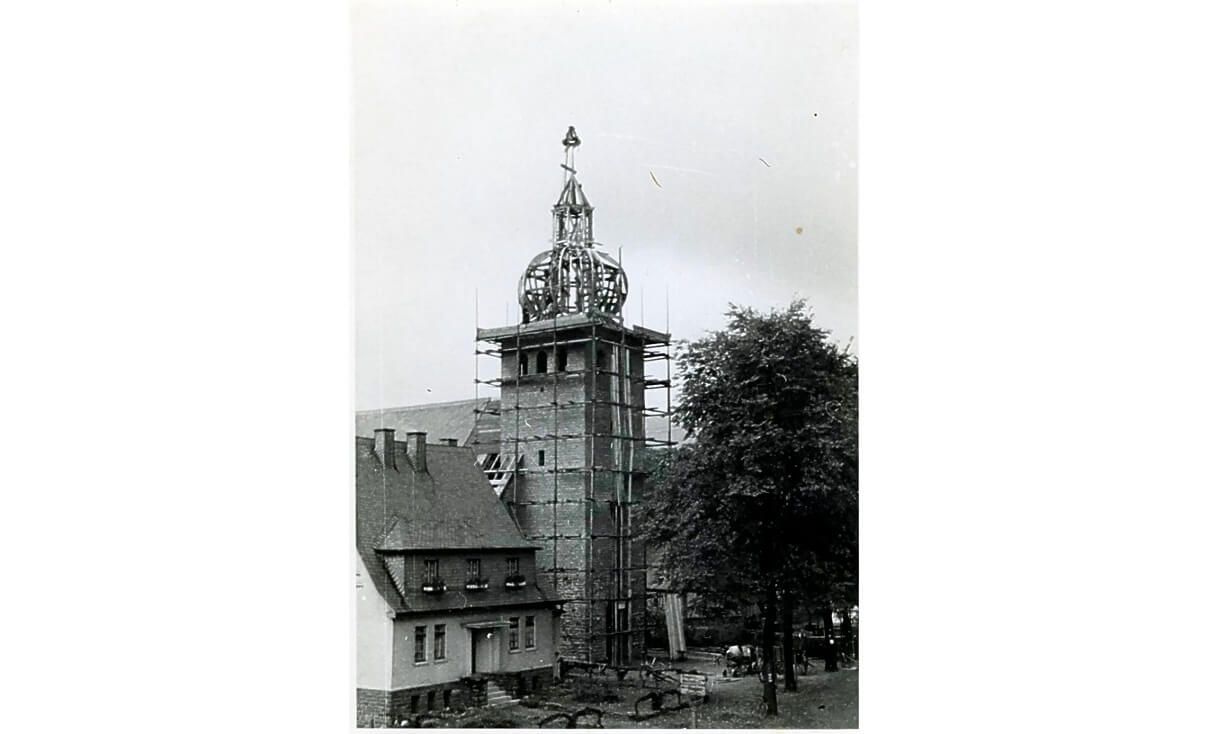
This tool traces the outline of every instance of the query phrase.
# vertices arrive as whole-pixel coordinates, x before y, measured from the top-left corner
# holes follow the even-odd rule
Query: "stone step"
[[[515,699],[505,699],[507,700],[498,701],[494,702],[490,701],[485,705],[488,707],[503,707],[515,705],[519,703],[519,701]]]
[[[519,700],[510,696],[508,692],[492,681],[487,681],[485,688],[486,698],[485,704],[489,707],[497,707],[506,706],[519,703]]]

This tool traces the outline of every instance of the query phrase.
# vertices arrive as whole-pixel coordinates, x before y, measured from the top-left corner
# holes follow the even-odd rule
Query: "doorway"
[[[499,665],[499,645],[500,635],[493,629],[472,629],[471,660],[471,674],[497,672]]]

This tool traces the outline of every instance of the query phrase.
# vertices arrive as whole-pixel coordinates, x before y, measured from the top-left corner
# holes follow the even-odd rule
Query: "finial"
[[[569,126],[568,130],[562,142],[566,149],[579,146],[581,141],[577,135],[574,126]]]

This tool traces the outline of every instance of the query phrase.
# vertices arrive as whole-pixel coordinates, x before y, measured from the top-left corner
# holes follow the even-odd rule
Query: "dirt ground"
[[[622,700],[609,703],[586,703],[574,700],[573,683],[565,682],[544,693],[539,701],[531,699],[527,705],[517,705],[491,710],[482,720],[481,726],[502,726],[506,720],[516,727],[535,728],[542,719],[560,710],[572,712],[590,705],[606,713],[600,723],[607,728],[704,728],[717,729],[740,728],[801,728],[805,729],[858,728],[858,672],[856,668],[847,668],[835,673],[824,673],[822,661],[814,660],[807,674],[799,676],[799,691],[791,693],[784,692],[780,679],[778,693],[779,717],[765,717],[762,710],[760,680],[754,675],[732,678],[722,676],[722,668],[712,661],[699,659],[678,666],[710,674],[711,695],[709,700],[692,708],[673,711],[642,721],[630,719],[636,698],[650,691],[628,681],[615,688]],[[446,724],[451,726],[474,727],[476,715]],[[581,728],[595,723],[595,716],[580,720]],[[676,704],[673,697],[667,705]]]

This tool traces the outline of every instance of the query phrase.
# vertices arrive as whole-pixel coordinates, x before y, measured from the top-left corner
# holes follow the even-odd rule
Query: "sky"
[[[804,297],[819,325],[857,349],[857,8],[855,3],[581,3],[354,2],[352,6],[353,98],[353,191],[356,409],[361,410],[475,397],[475,329],[516,323],[518,281],[531,257],[550,247],[551,209],[561,189],[564,133],[573,124],[581,140],[574,165],[594,212],[594,234],[603,249],[621,259],[631,286],[624,321],[672,332],[674,339],[695,339],[724,326],[729,302],[768,311]],[[479,377],[494,377],[499,364],[479,357]]]

